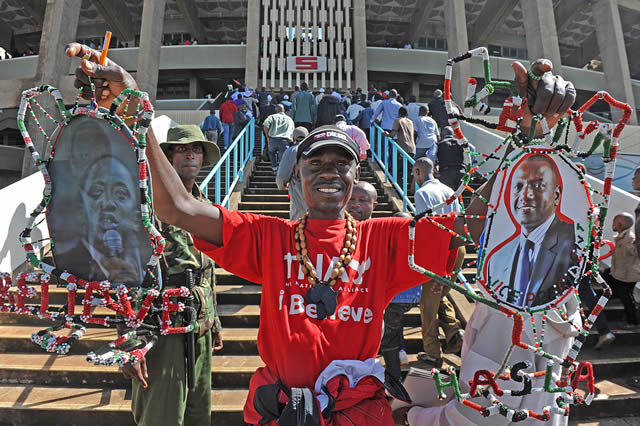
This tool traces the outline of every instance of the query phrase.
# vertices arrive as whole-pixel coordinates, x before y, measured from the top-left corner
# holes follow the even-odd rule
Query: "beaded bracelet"
[[[533,73],[533,66],[536,64],[532,63],[529,68],[527,72],[530,79],[535,80],[537,81],[542,80],[543,76],[539,76]]]

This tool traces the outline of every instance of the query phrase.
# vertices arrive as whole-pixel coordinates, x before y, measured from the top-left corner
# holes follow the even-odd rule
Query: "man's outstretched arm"
[[[217,207],[197,201],[187,191],[174,169],[162,151],[151,129],[148,130],[147,137],[147,154],[152,178],[154,210],[161,221],[177,226],[198,237],[217,245],[222,245],[222,217],[220,211]],[[109,58],[104,65],[98,65],[100,52],[91,48],[91,54],[88,60],[83,59],[75,74],[76,79],[74,83],[76,88],[83,88],[82,95],[84,99],[91,99],[91,88],[88,76],[96,88],[96,98],[100,106],[109,108],[114,98],[127,88],[137,88],[137,84],[130,74]],[[82,58],[87,52],[87,48],[77,43],[71,43],[66,47],[65,54],[70,57],[76,56]]]

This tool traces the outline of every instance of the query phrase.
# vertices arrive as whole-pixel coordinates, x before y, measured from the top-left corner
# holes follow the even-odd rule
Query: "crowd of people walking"
[[[463,150],[456,142],[452,129],[448,127],[447,114],[440,89],[435,90],[429,103],[418,103],[415,95],[407,96],[408,102],[394,89],[381,91],[372,86],[366,94],[360,88],[342,94],[334,88],[321,88],[315,93],[310,91],[307,83],[303,82],[291,92],[273,93],[263,87],[259,90],[229,86],[216,117],[214,111],[201,125],[202,132],[211,140],[225,140],[220,149],[227,149],[235,137],[251,118],[255,118],[257,126],[264,131],[267,147],[264,156],[270,159],[275,174],[286,149],[294,143],[293,130],[298,127],[310,131],[321,126],[334,125],[348,134],[359,145],[361,160],[365,160],[370,146],[369,135],[371,126],[377,123],[384,131],[384,135],[392,138],[403,151],[397,151],[400,159],[396,164],[402,164],[402,155],[417,159],[425,157],[440,167],[434,171],[448,187],[456,188],[464,172]],[[382,159],[391,168],[392,156]],[[397,172],[398,179],[404,178],[399,166]]]

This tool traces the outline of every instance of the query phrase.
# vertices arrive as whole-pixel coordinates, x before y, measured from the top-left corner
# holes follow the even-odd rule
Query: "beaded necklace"
[[[334,314],[337,306],[337,293],[333,288],[337,281],[338,277],[344,273],[346,267],[351,261],[351,254],[355,251],[355,247],[357,239],[356,232],[356,220],[347,212],[345,212],[346,222],[346,231],[344,243],[337,261],[327,282],[321,281],[316,272],[308,256],[307,241],[304,233],[309,213],[307,212],[300,220],[294,231],[295,245],[297,251],[296,256],[301,265],[301,269],[312,286],[307,292],[304,299],[309,303],[315,303],[317,306],[317,317],[321,320],[329,316]]]

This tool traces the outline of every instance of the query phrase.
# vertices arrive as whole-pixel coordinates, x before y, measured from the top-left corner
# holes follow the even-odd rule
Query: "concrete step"
[[[218,312],[225,331],[230,327],[247,328],[259,328],[260,309],[259,305],[231,304],[218,304]]]
[[[250,179],[257,181],[263,181],[262,179],[266,179],[264,181],[268,181],[267,179],[275,180],[275,174],[271,170],[270,165],[268,170],[264,169],[258,169],[253,172]],[[369,170],[361,170],[361,180],[371,181],[375,181],[375,176],[373,172]]]
[[[275,177],[276,173],[272,171],[271,166],[270,164],[264,163],[258,163],[254,168],[254,172],[261,171],[259,172],[263,172],[266,174],[270,173],[271,175]]]
[[[86,387],[67,387],[61,388],[45,386],[21,385],[0,385],[0,424],[61,425],[134,425],[130,409],[131,399],[130,389]],[[224,426],[242,424],[242,410],[248,391],[236,389],[221,389],[212,393],[212,424]]]
[[[290,205],[290,201],[284,202],[276,202],[272,201],[258,202],[245,202],[244,200],[239,203],[238,209],[242,211],[269,210],[278,210],[289,211]]]
[[[629,386],[626,382],[626,375],[610,379],[600,380],[596,375],[596,396],[590,405],[573,406],[571,409],[571,420],[590,419],[615,416],[615,417],[640,416],[640,394],[639,389]],[[630,372],[628,375],[635,374]],[[639,373],[636,369],[635,373]]]
[[[603,349],[604,353],[618,353],[618,348],[625,346],[636,352],[635,356],[629,354],[625,362],[629,362],[633,363],[632,359],[637,358],[640,362],[640,332],[617,329],[612,325],[612,332],[616,335],[616,339],[610,347]],[[412,353],[421,351],[422,341],[421,329],[418,323],[415,327],[405,326],[404,333],[407,353]],[[593,348],[597,342],[598,338],[598,333],[594,330],[589,336],[585,344],[585,348]],[[603,357],[604,362],[609,362],[606,360],[612,357]],[[589,358],[583,358],[581,353],[581,359],[590,360]],[[410,319],[411,314],[408,321],[415,321]],[[620,359],[626,358],[623,355]],[[640,370],[636,373],[640,375]]]
[[[0,325],[0,352],[13,352],[36,353],[41,353],[42,349],[30,340],[32,334],[38,332],[40,328],[32,326],[15,324],[4,324]],[[116,330],[113,328],[88,328],[86,334],[71,347],[70,354],[85,354],[100,347],[116,338]],[[63,335],[71,335],[68,330],[61,330],[56,334]],[[49,321],[49,325],[54,324]]]
[[[252,188],[259,188],[272,189],[276,189],[277,191],[277,186],[274,179],[274,181],[270,182],[256,182],[250,181],[249,187]]]
[[[579,355],[579,360],[585,360],[591,362],[593,366],[596,379],[600,380],[613,379],[634,372],[640,375],[640,348],[638,344],[634,345],[624,345],[614,341],[612,344],[600,350],[596,350],[593,346],[590,345],[582,349]]]
[[[261,291],[261,287],[242,278],[231,274],[221,268],[216,268],[216,290],[218,303],[236,303],[259,304]],[[49,287],[49,299],[51,305],[62,305],[67,303],[67,296],[68,292],[66,287]],[[80,305],[84,297],[84,289],[78,289],[76,296],[76,309],[83,309]],[[25,299],[27,304],[39,304],[41,286],[35,287],[38,295],[34,298]]]
[[[287,190],[281,190],[270,188],[260,188],[246,187],[244,190],[243,195],[245,194],[262,195],[283,195],[287,196],[288,192]]]
[[[279,202],[285,202],[289,204],[290,200],[288,193],[285,195],[274,195],[246,194],[242,194],[242,202],[254,203]]]
[[[235,275],[227,271],[222,268],[215,268],[216,280],[216,285],[219,286],[231,285],[250,284],[254,284],[249,281]],[[230,291],[232,289],[227,289]]]
[[[626,417],[607,417],[592,419],[587,418],[585,419],[579,419],[575,420],[570,418],[568,424],[570,426],[636,426],[640,424],[640,416]]]
[[[220,285],[216,285],[217,301],[219,306],[226,304],[245,304],[260,305],[262,287],[259,285],[250,283],[246,280],[246,284],[238,283],[240,284]]]
[[[0,352],[12,352],[39,353],[43,350],[30,340],[31,334],[38,332],[38,327],[21,325],[3,324],[0,328]],[[230,328],[224,329],[224,349],[220,350],[220,355],[229,355],[238,354],[257,355],[257,328]],[[70,354],[83,355],[100,347],[114,340],[117,336],[115,328],[88,328],[86,334],[71,347]],[[59,335],[70,335],[69,331],[59,331]]]
[[[225,330],[232,328],[259,328],[260,308],[259,304],[260,298],[260,292],[248,293],[241,294],[242,297],[250,297],[258,301],[253,304],[246,304],[250,302],[234,304],[228,302],[222,303],[220,295],[218,295],[218,313]],[[32,315],[4,314],[2,323],[6,325],[29,326],[33,326],[33,332],[52,325],[52,321],[47,319],[41,319]],[[403,324],[407,327],[421,327],[420,312],[419,307],[415,307],[405,313]],[[99,318],[103,318],[106,316],[113,317],[114,311],[104,307],[97,307],[92,310],[92,316]],[[101,326],[93,326],[92,329],[105,329]]]
[[[124,388],[129,386],[131,380],[124,378],[117,366],[96,366],[87,364],[85,355],[76,355],[58,356],[46,353],[4,353],[0,359],[0,384],[15,384],[45,386],[84,386],[119,387]],[[237,389],[248,388],[251,375],[260,367],[265,365],[258,355],[214,355],[212,362],[212,380],[214,391],[220,388]]]
[[[617,346],[622,345],[631,346],[635,346],[640,354],[640,351],[640,334],[640,330],[623,330],[621,327],[623,323],[617,322],[609,323],[610,330],[616,337],[614,344]],[[598,331],[593,329],[586,340],[586,344],[593,346],[596,344],[599,337]],[[640,374],[639,370],[637,374]]]

